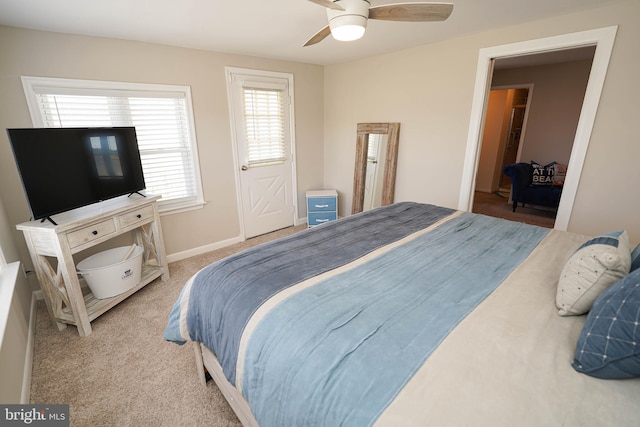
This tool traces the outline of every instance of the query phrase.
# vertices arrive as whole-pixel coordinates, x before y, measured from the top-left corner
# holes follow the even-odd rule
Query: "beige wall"
[[[523,84],[533,84],[533,88],[529,96],[531,97],[530,108],[521,154],[521,161],[528,162],[532,160],[544,165],[553,161],[568,164],[587,85],[591,68],[592,60],[586,60],[540,66],[526,67],[495,72],[492,81],[492,86],[499,86]]]
[[[513,101],[513,90],[508,90],[492,90],[489,95],[484,130],[483,130],[481,151],[478,164],[478,169],[476,179],[476,190],[484,192],[493,192],[497,190],[499,185],[499,176],[496,172],[500,167],[503,160],[504,154],[505,143],[503,143],[507,138],[511,108]]]
[[[640,36],[640,3],[634,0],[588,11],[440,42],[350,63],[325,67],[119,40],[66,35],[0,27],[0,128],[32,126],[19,78],[24,75],[191,85],[204,190],[208,204],[203,209],[161,217],[169,255],[232,239],[239,235],[224,69],[225,65],[294,73],[299,217],[305,216],[304,191],[313,188],[336,188],[340,195],[340,216],[350,213],[357,122],[396,121],[401,123],[396,199],[423,201],[457,208],[478,56],[481,48],[614,25],[619,25],[617,37],[569,229],[591,234],[623,227],[629,229],[633,241],[640,241],[640,224],[634,219],[640,203],[633,195],[633,183],[640,179],[640,169],[635,166],[640,150],[638,129],[623,124],[634,123],[639,114],[638,89],[633,78],[640,73],[640,60],[636,44]],[[4,131],[0,135],[0,190],[11,224],[28,220],[28,211]]]
[[[206,206],[202,209],[162,216],[162,224],[167,251],[169,255],[213,244],[238,237],[240,232],[237,208],[225,74],[225,66],[232,66],[290,73],[294,75],[297,171],[299,218],[306,216],[305,190],[322,187],[323,181],[322,149],[323,137],[323,70],[321,66],[264,59],[120,40],[67,35],[26,30],[0,26],[0,126],[3,130],[0,134],[0,196],[4,199],[10,223],[16,224],[30,219],[28,210],[4,128],[15,127],[32,127],[20,79],[22,75],[131,82],[187,85],[191,87],[199,155]],[[22,242],[24,257],[27,252]]]
[[[640,130],[628,123],[635,123],[640,115],[640,88],[634,82],[640,73],[640,2],[634,0],[596,9],[454,39],[350,63],[325,67],[325,182],[327,187],[337,189],[341,196],[340,215],[350,212],[352,175],[355,152],[356,122],[396,121],[401,123],[396,200],[412,200],[437,204],[456,208],[458,203],[479,49],[579,31],[618,25],[618,32],[568,230],[589,234],[594,234],[622,228],[629,230],[633,242],[640,241],[640,223],[637,219],[640,203],[635,191],[640,175],[637,163],[640,156]]]

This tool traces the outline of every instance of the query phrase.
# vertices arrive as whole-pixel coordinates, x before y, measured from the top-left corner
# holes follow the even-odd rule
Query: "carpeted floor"
[[[209,381],[206,388],[199,384],[195,368],[194,351],[191,344],[180,346],[163,340],[163,334],[169,312],[183,285],[190,276],[209,263],[254,245],[303,230],[305,225],[282,230],[225,248],[170,264],[171,279],[163,283],[159,278],[92,322],[93,333],[89,337],[80,338],[74,325],[59,332],[50,322],[44,302],[39,303],[37,317],[31,391],[31,404],[70,404],[71,426],[215,426],[241,426],[238,420],[213,382]]]
[[[476,191],[474,195],[474,202],[472,212],[505,219],[550,228],[554,228],[556,212],[542,209],[538,209],[518,206],[516,212],[512,212],[512,205],[508,203],[508,195],[501,195]]]

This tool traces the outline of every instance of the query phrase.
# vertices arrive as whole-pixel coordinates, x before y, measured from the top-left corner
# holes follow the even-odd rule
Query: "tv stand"
[[[32,221],[16,225],[23,232],[31,257],[35,271],[45,297],[48,312],[53,323],[61,330],[68,324],[75,325],[80,336],[89,336],[92,331],[90,322],[159,277],[163,280],[169,280],[169,274],[157,205],[158,196],[132,197],[124,196],[56,215],[56,223]],[[87,288],[81,287],[73,255],[124,234],[132,234],[135,243],[144,248],[143,257],[142,275],[140,283],[130,290],[117,296],[105,299],[97,299]]]
[[[139,192],[140,191],[136,191],[131,193],[126,197],[131,197],[132,195],[137,194],[143,197],[147,197],[146,195]]]

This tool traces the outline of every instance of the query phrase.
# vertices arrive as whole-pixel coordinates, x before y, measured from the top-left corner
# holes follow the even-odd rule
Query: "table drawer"
[[[332,211],[336,211],[336,197],[309,197],[307,200],[307,208],[309,212],[317,212]]]
[[[67,239],[70,247],[74,248],[86,243],[103,237],[116,232],[116,228],[113,219],[109,219],[104,221],[96,223],[87,227],[82,228],[67,234]]]
[[[118,222],[121,228],[125,228],[137,223],[142,222],[148,219],[153,217],[154,213],[152,206],[148,206],[140,209],[123,214],[118,216]]]
[[[308,216],[308,226],[313,226],[322,224],[331,221],[338,219],[335,211],[333,212],[310,212]]]

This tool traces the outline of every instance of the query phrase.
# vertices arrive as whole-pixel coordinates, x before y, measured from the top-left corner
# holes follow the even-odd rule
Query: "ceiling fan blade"
[[[443,21],[447,19],[452,12],[453,8],[453,4],[449,3],[399,3],[379,6],[374,6],[369,9],[369,19],[373,19],[393,21],[408,21],[413,22],[436,21]]]
[[[341,6],[337,4],[330,0],[307,0],[311,2],[327,8],[344,11],[345,9]]]
[[[318,43],[331,34],[331,31],[329,26],[328,25],[325,27],[310,38],[302,47],[306,47]]]

